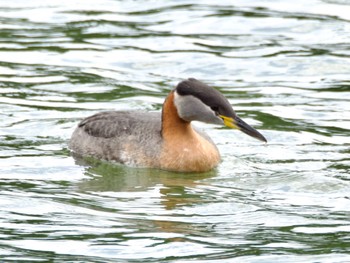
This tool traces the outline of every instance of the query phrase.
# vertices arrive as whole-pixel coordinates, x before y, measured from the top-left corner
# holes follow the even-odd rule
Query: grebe
[[[100,159],[141,167],[157,168],[166,170],[184,172],[203,172],[208,171],[216,167],[220,161],[220,155],[216,146],[207,134],[193,127],[190,121],[198,121],[226,126],[231,128],[235,128],[263,142],[267,142],[264,136],[247,124],[236,115],[229,102],[219,91],[193,78],[179,82],[176,88],[169,93],[163,105],[162,112],[112,111],[97,113],[81,121],[73,133],[70,142],[70,149],[77,154],[83,156],[90,156]]]

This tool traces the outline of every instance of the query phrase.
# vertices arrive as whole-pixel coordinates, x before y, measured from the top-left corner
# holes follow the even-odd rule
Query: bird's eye
[[[217,106],[216,106],[212,106],[211,108],[215,113],[216,115],[220,114],[218,113],[219,109]]]

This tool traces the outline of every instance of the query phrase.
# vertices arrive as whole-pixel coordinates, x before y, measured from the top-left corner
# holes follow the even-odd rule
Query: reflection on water
[[[350,103],[349,55],[350,5],[346,0],[278,1],[187,1],[83,1],[54,0],[47,2],[36,0],[31,2],[9,1],[0,4],[0,234],[0,257],[2,261],[51,262],[161,262],[215,261],[226,262],[350,262],[349,250],[350,166]],[[137,169],[95,160],[74,158],[67,148],[68,139],[79,120],[98,111],[115,109],[160,110],[165,97],[177,82],[187,77],[195,77],[215,87],[225,94],[239,115],[267,137],[268,144],[262,144],[237,131],[203,124],[195,124],[206,130],[218,145],[223,161],[216,170],[203,174],[181,174],[149,169]]]
[[[186,187],[196,187],[196,181],[200,181],[215,176],[217,172],[216,170],[204,173],[191,174],[172,172],[157,169],[139,168],[134,168],[119,164],[113,164],[103,161],[99,161],[92,158],[83,158],[75,156],[76,164],[86,166],[85,174],[92,178],[82,181],[79,187],[82,191],[113,192],[146,191],[159,185],[164,186],[164,189],[175,187],[178,187],[182,189]],[[167,191],[162,191],[163,195]]]

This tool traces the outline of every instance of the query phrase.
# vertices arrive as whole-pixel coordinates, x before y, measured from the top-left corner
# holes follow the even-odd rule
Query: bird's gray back
[[[108,111],[95,114],[81,121],[73,134],[70,143],[70,148],[75,152],[82,155],[88,155],[108,160],[113,160],[124,163],[128,163],[142,166],[146,159],[155,160],[161,149],[162,142],[161,131],[161,112],[115,111]]]

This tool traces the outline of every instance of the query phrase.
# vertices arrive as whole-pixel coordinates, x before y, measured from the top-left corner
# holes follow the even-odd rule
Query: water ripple
[[[109,1],[34,0],[29,2],[15,1],[0,4],[0,179],[0,227],[0,257],[5,261],[18,260],[32,262],[53,261],[120,262],[207,262],[211,261],[230,262],[345,262],[349,261],[350,163],[349,53],[350,5],[346,0],[278,1],[200,1]],[[138,169],[87,159],[72,158],[67,147],[67,142],[77,122],[82,118],[98,111],[115,109],[160,110],[165,97],[178,81],[188,77],[196,77],[215,87],[225,94],[239,115],[267,136],[268,144],[261,144],[236,131],[203,124],[197,125],[207,131],[219,147],[223,161],[216,170],[203,174],[180,174],[148,169]]]

